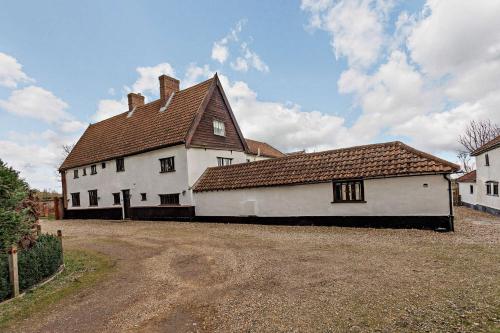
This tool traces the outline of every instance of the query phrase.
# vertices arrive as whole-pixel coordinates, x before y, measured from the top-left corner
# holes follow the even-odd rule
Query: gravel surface
[[[66,299],[38,316],[18,325],[13,331],[24,332],[394,332],[476,332],[500,326],[500,219],[464,208],[457,208],[456,233],[438,233],[433,231],[326,227],[303,227],[163,222],[122,222],[85,220],[43,222],[43,231],[63,230],[65,247],[98,251],[112,257],[117,269],[106,281]]]

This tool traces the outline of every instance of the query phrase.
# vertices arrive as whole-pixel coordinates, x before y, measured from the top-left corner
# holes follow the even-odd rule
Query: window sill
[[[361,200],[357,201],[332,201],[331,204],[337,204],[352,203],[366,203],[368,202],[364,200]]]
[[[177,170],[171,170],[167,171],[160,171],[160,173],[167,173],[174,172]]]

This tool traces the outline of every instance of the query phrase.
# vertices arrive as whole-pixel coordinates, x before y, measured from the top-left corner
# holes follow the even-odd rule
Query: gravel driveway
[[[116,271],[105,281],[66,299],[52,308],[41,318],[31,319],[16,328],[21,332],[208,332],[216,331],[286,332],[353,332],[478,331],[500,325],[500,225],[497,218],[460,207],[457,212],[456,233],[444,233],[416,230],[366,229],[329,227],[286,227],[249,225],[160,222],[119,222],[90,220],[54,221],[44,222],[42,230],[52,232],[63,228],[65,248],[97,250],[111,257],[116,262]],[[488,220],[494,223],[475,223]]]

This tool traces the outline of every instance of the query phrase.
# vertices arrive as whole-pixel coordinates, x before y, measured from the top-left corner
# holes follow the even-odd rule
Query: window
[[[141,201],[147,201],[147,194],[145,193],[141,193]]]
[[[82,175],[85,176],[87,175],[86,168],[83,168],[82,171]]]
[[[213,120],[213,126],[214,134],[220,136],[225,136],[225,125],[222,121],[218,120]]]
[[[474,189],[473,185],[470,185],[470,194],[473,194],[474,193]]]
[[[162,158],[158,160],[160,160],[161,170],[160,172],[163,173],[167,172],[171,172],[175,171],[175,168],[174,157],[170,157],[166,158]]]
[[[97,166],[95,165],[91,165],[91,175],[93,175],[97,174]]]
[[[232,163],[232,158],[217,157],[217,160],[218,166],[224,166],[231,165]]]
[[[113,193],[114,206],[115,205],[120,205],[121,201],[120,200],[120,194],[119,192],[117,193]]]
[[[98,203],[97,190],[89,190],[89,206],[98,206]]]
[[[499,194],[499,183],[494,181],[489,181],[487,182],[486,183],[486,194],[489,195],[494,196],[498,196]]]
[[[106,167],[106,163],[105,162],[101,163],[102,170],[103,169],[107,168]]]
[[[119,158],[117,159],[116,160],[116,171],[119,172],[125,171],[124,160],[124,158]]]
[[[71,193],[72,202],[72,206],[75,207],[81,206],[80,205],[80,193]]]
[[[178,193],[176,194],[160,194],[160,204],[163,205],[179,205],[179,195]]]
[[[485,154],[485,166],[489,166],[490,165],[489,156],[488,154]]]
[[[333,190],[334,198],[333,202],[364,202],[364,184],[362,180],[357,181],[347,181],[333,182]]]
[[[74,179],[79,178],[78,171],[78,169],[74,170]]]

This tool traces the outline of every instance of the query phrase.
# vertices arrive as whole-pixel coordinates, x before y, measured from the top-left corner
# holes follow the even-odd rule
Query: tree
[[[497,124],[493,123],[489,120],[482,120],[478,121],[472,120],[467,126],[465,130],[464,134],[459,136],[459,141],[465,149],[464,151],[470,154],[471,153],[489,141],[500,135],[500,128]]]
[[[467,125],[463,134],[459,136],[458,142],[464,147],[457,152],[457,157],[461,164],[463,171],[468,172],[472,171],[473,162],[470,154],[481,146],[500,135],[500,126],[488,120],[483,120],[477,121],[473,120]]]
[[[19,177],[19,172],[8,166],[0,159],[0,249],[4,249],[14,244],[19,244],[23,247],[27,247],[34,242],[33,234],[34,226],[39,216],[37,200],[34,196],[34,193],[23,179]]]

